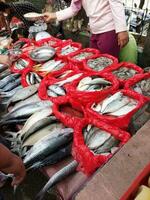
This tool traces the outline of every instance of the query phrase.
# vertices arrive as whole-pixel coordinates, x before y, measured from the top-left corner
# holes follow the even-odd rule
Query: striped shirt
[[[28,13],[29,12],[35,12],[40,13],[40,10],[35,7],[34,6],[32,3],[28,2],[22,2],[24,3],[18,2],[10,2],[9,4],[10,8],[14,11],[11,11],[10,16],[9,14],[8,19],[10,22],[13,16],[14,18],[14,16],[21,20],[24,24],[25,27],[28,28],[34,23],[27,20],[24,18],[24,14]]]

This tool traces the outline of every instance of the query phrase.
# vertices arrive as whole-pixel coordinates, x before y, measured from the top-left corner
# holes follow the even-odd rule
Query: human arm
[[[4,173],[9,174],[13,174],[14,176],[12,183],[12,186],[20,184],[23,180],[25,176],[26,172],[25,173],[25,168],[21,159],[6,148],[4,145],[0,144],[0,171],[2,171]]]
[[[63,10],[58,11],[55,13],[44,13],[44,15],[46,22],[50,22],[52,20],[57,19],[59,21],[65,20],[72,17],[78,13],[78,12],[81,8],[81,1],[79,0],[72,0],[70,7],[67,8]]]
[[[0,64],[4,64],[10,66],[11,65],[11,61],[9,56],[5,55],[0,55]]]
[[[123,5],[122,0],[109,0],[110,7],[112,14],[114,20],[115,30],[118,35],[118,44],[120,47],[121,48],[125,46],[128,42],[129,38],[127,30],[125,14]]]

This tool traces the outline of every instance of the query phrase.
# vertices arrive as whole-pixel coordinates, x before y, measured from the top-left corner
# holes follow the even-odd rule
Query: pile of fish
[[[132,77],[136,74],[137,74],[137,71],[131,68],[124,67],[120,67],[119,69],[113,71],[112,73],[116,76],[117,76],[117,78],[124,80],[126,80]]]
[[[75,56],[73,56],[73,59],[76,60],[81,61],[93,55],[93,53],[91,52],[82,52],[80,53]]]
[[[57,60],[49,60],[49,61],[43,64],[44,65],[38,64],[40,65],[36,65],[33,67],[37,70],[35,71],[46,72],[48,73],[51,72],[58,70],[59,70],[67,64],[65,63],[60,60],[56,61]]]
[[[85,128],[84,127],[83,134],[85,143],[94,154],[98,154],[107,155],[111,153],[114,153],[118,148],[118,146],[120,142],[119,140],[115,139],[116,138],[109,133],[94,126],[90,124]]]
[[[99,57],[95,59],[89,59],[87,63],[88,67],[90,67],[90,68],[95,70],[96,71],[100,71],[107,67],[108,65],[109,67],[112,63],[113,65],[113,63],[112,59],[105,57],[101,56],[103,57]]]
[[[42,79],[36,72],[29,72],[26,76],[26,82],[29,84],[27,85],[32,85],[40,83]]]
[[[146,79],[140,81],[133,86],[133,89],[137,92],[144,95],[145,96],[150,97],[150,78]]]
[[[29,63],[29,62],[24,59],[21,58],[17,60],[14,64],[16,69],[22,70],[23,69],[27,67]]]
[[[127,96],[125,96],[122,92],[118,92],[113,95],[105,99],[101,102],[97,103],[94,103],[91,108],[95,111],[103,115],[109,115],[117,117],[125,115],[132,111],[132,110],[136,108],[137,104],[137,101]]]
[[[72,45],[68,45],[64,47],[61,49],[61,55],[67,55],[74,52],[78,50],[78,48],[76,47],[70,46]]]
[[[105,89],[111,86],[111,82],[108,81],[103,78],[101,78],[97,76],[93,76],[89,77],[90,76],[86,77],[81,80],[80,81],[77,87],[77,90],[82,91],[100,91]]]
[[[51,97],[49,96],[54,97],[62,96],[66,95],[66,92],[63,86],[67,83],[69,83],[78,78],[82,75],[82,73],[78,73],[80,74],[77,74],[67,78],[67,79],[57,82],[55,84],[48,86],[47,91],[48,96]]]

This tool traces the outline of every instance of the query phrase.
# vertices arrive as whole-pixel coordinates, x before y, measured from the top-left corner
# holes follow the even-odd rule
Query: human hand
[[[52,20],[56,19],[57,17],[56,18],[56,13],[52,13],[46,12],[44,13],[43,14],[44,18],[47,23],[48,23]]]
[[[0,55],[0,63],[3,64],[10,66],[11,65],[11,61],[9,56],[5,55]]]
[[[120,47],[121,48],[122,48],[127,44],[129,40],[129,36],[127,31],[122,31],[124,32],[119,32],[118,35],[118,44]]]
[[[12,174],[14,174],[13,180],[11,184],[12,186],[19,185],[23,180],[25,178],[26,172],[24,165],[21,159],[20,157],[19,159],[19,157],[15,155],[14,158],[13,166],[14,170],[13,170]]]

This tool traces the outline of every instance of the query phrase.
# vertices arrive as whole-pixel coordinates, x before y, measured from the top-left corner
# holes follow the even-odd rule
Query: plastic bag
[[[138,74],[142,74],[143,73],[143,69],[136,65],[131,63],[126,62],[122,62],[116,65],[114,65],[104,71],[107,73],[112,73],[117,70],[118,70],[122,67],[124,67],[135,70],[137,73]],[[120,83],[120,86],[123,87],[127,80],[131,79],[130,78],[126,79],[123,79],[119,78],[115,75],[118,79]]]
[[[68,56],[70,56],[74,53],[78,51],[82,48],[82,44],[80,43],[69,41],[67,41],[63,43],[62,46],[57,48],[56,53],[57,57],[63,59],[68,60]],[[72,47],[74,47],[78,49],[74,51],[74,52],[66,54],[67,55],[62,55],[61,53],[62,49],[66,47],[67,45],[68,47],[68,45]]]
[[[59,39],[54,37],[48,37],[50,38],[45,38],[41,40],[37,41],[36,42],[37,47],[38,46],[42,46],[46,45],[50,46],[54,48],[61,46],[62,42],[63,41]]]
[[[83,62],[89,59],[95,58],[100,54],[99,50],[91,48],[85,48],[80,50],[76,52],[75,52],[68,56],[68,59],[71,64],[75,65],[81,70],[83,70],[84,69],[83,64]],[[81,60],[78,60],[74,57],[78,55],[78,54],[82,54],[80,53],[90,53],[93,55],[90,55],[85,58]]]
[[[70,69],[70,64],[63,60],[58,58],[54,58],[53,60],[57,61],[61,61],[59,62],[64,63],[64,66],[61,67],[61,69],[50,71],[46,70],[48,71],[40,71],[40,66],[37,65],[33,66],[33,68],[37,73],[43,77],[45,77],[47,75],[51,76],[55,76],[55,74],[58,74],[62,72],[63,71],[67,71],[65,70]],[[41,64],[42,65],[43,65],[49,62],[50,61],[52,61],[50,60],[46,62]]]
[[[67,88],[68,94],[73,98],[77,98],[75,99],[81,103],[81,104],[86,105],[88,103],[96,101],[97,99],[101,99],[102,100],[110,94],[117,90],[119,87],[119,83],[117,79],[111,74],[103,74],[91,72],[86,72],[88,73],[85,73],[80,77],[76,80],[74,81],[70,84],[66,86]],[[100,91],[90,91],[92,92],[86,91],[78,91],[76,88],[79,83],[83,78],[87,77],[90,76],[97,76],[101,78],[103,78],[112,83],[112,87],[111,85],[110,87]]]
[[[27,68],[22,71],[21,79],[21,83],[23,87],[27,87],[27,86],[36,84],[37,83],[41,83],[40,82],[43,78],[39,75],[30,67]],[[35,80],[33,84],[31,83],[29,84],[27,76],[28,76],[30,72],[32,72],[38,76],[39,78],[37,79],[41,79],[37,81],[39,82],[36,81],[36,83],[35,82]]]
[[[149,79],[150,77],[150,73],[145,73],[143,74],[139,74],[135,76],[131,79],[126,82],[124,87],[125,89],[129,89],[133,90],[132,87],[137,83],[145,79]],[[143,95],[143,96],[146,100],[150,101],[150,97],[145,96],[143,94],[140,95]],[[135,92],[137,92],[136,90]]]
[[[131,111],[127,114],[123,115],[119,117],[112,116],[108,115],[103,115],[91,109],[92,104],[91,103],[87,105],[87,109],[88,115],[91,119],[93,117],[97,119],[97,120],[104,121],[106,123],[111,124],[125,130],[127,129],[132,117],[138,110],[142,108],[142,107],[146,102],[142,96],[130,90],[119,90],[126,96],[128,96],[133,99],[137,101],[137,103],[136,108]],[[98,103],[102,101],[100,99],[100,101],[99,102],[98,100],[94,102]]]
[[[25,55],[23,54],[22,54],[19,59],[13,63],[10,69],[12,73],[20,73],[21,75],[22,71],[26,68],[31,67],[36,63]],[[23,60],[21,61],[25,62],[26,66],[25,65],[24,69],[21,69],[17,68],[16,64],[20,61],[19,60]]]
[[[68,97],[63,100],[65,101],[59,101],[61,102],[54,103],[53,108],[53,112],[56,117],[62,122],[67,126],[74,128],[78,122],[78,121],[82,121],[86,115],[84,106],[83,106],[78,102],[76,100],[69,97]]]
[[[86,71],[97,72],[105,72],[106,69],[110,69],[108,68],[114,65],[118,64],[118,59],[108,54],[101,54],[99,55],[95,58],[92,60],[99,58],[104,58],[102,57],[110,59],[112,62],[112,63],[107,65],[104,69],[98,70],[93,69],[88,66],[89,59],[85,61],[84,61],[83,65],[83,69]]]
[[[78,169],[88,175],[91,175],[96,169],[100,167],[108,161],[112,156],[111,152],[109,155],[95,154],[89,149],[85,143],[83,135],[83,129],[89,124],[93,125],[109,133],[113,136],[120,141],[119,147],[120,147],[126,143],[130,138],[130,134],[114,126],[109,125],[99,120],[97,120],[94,118],[86,118],[85,120],[80,123],[77,124],[74,128],[74,132],[73,149],[72,153],[74,158],[79,162],[79,166]]]

